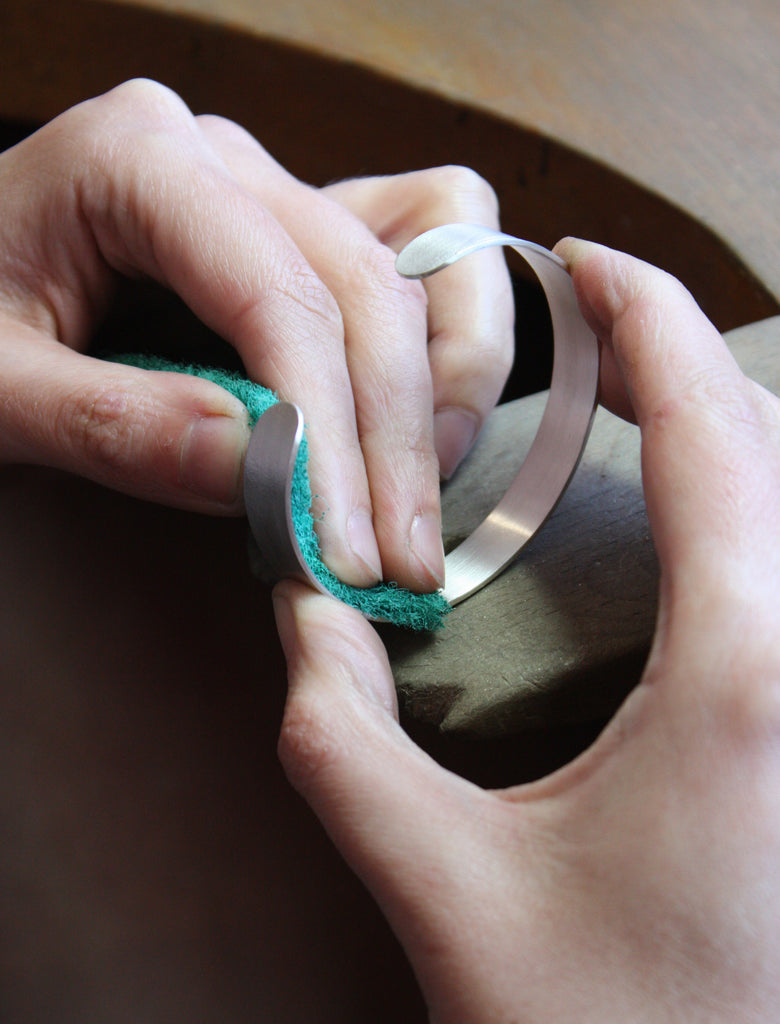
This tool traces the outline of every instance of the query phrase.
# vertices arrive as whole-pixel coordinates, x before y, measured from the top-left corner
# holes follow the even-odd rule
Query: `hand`
[[[504,262],[474,263],[425,290],[419,283],[403,281],[394,271],[394,249],[441,220],[468,219],[496,223],[495,197],[474,173],[453,167],[315,190],[293,179],[239,126],[216,117],[193,117],[178,97],[156,83],[134,81],[72,109],[0,158],[0,462],[23,461],[68,469],[131,494],[201,511],[235,515],[242,511],[242,462],[248,438],[245,410],[232,396],[202,380],[108,364],[85,355],[91,335],[108,307],[118,275],[150,278],[176,292],[204,322],[236,347],[251,377],[301,405],[309,428],[312,484],[326,514],[319,527],[325,561],[346,582],[367,586],[383,574],[415,589],[433,589],[443,574],[438,485],[439,463],[447,474],[464,454],[500,391],[512,358],[512,299]]]
[[[678,282],[634,259],[569,239],[557,249],[570,266],[583,312],[605,347],[605,395],[612,405],[630,407],[642,431],[643,485],[662,572],[659,622],[644,677],[593,747],[546,780],[489,793],[443,770],[411,743],[396,722],[394,689],[386,657],[376,634],[354,611],[297,584],[283,583],[276,590],[277,617],[288,661],[290,688],[279,752],[293,783],[307,798],[344,855],[373,892],[405,946],[437,1024],[521,1022],[776,1022],[780,1011],[780,642],[780,402],[741,374],[720,337]]]

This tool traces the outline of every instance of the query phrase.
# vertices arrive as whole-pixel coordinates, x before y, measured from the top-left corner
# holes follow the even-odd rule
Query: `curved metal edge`
[[[509,245],[529,264],[545,292],[552,319],[554,346],[554,365],[549,396],[536,436],[516,477],[496,507],[465,541],[446,556],[444,596],[452,606],[460,603],[498,576],[518,555],[554,511],[577,468],[589,436],[597,404],[599,369],[599,349],[597,340],[581,316],[571,279],[564,262],[554,253],[537,244],[477,225],[456,224],[430,230],[412,241],[400,254],[396,265],[404,276],[427,276],[480,249],[496,245]]]
[[[309,584],[324,594],[328,592],[309,568],[300,549],[292,520],[291,497],[294,469],[304,430],[304,417],[299,407],[291,403],[279,402],[271,406],[259,417],[250,437],[244,465],[244,500],[250,528],[258,548],[263,566],[269,579],[293,578]]]
[[[526,250],[537,253],[566,270],[565,263],[556,254],[536,243],[521,239],[496,230],[477,225],[456,223],[430,229],[410,241],[396,257],[395,268],[402,277],[416,279],[428,277],[472,254],[487,247],[520,245]]]
[[[481,226],[453,224],[432,229],[412,241],[398,256],[398,271],[408,277],[426,277],[485,247],[508,244],[524,258],[540,281],[550,309],[554,341],[554,365],[549,396],[536,436],[516,477],[496,507],[465,541],[447,555],[445,560],[446,582],[442,595],[454,606],[484,587],[511,563],[554,511],[578,465],[589,436],[598,398],[599,344],[579,312],[573,285],[563,260],[540,245]],[[291,507],[292,478],[304,427],[302,410],[290,403],[280,402],[270,407],[258,420],[250,438],[244,470],[245,503],[252,532],[271,576],[300,579],[323,593],[329,592],[311,571],[302,554],[293,525]]]

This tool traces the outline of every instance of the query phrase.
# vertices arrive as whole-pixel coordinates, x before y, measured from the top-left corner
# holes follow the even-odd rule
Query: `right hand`
[[[485,791],[444,770],[416,746],[398,725],[393,679],[379,636],[355,610],[290,580],[276,586],[275,600],[291,683],[279,750],[290,779],[308,800],[346,859],[370,888],[405,947],[437,1024],[606,1024],[687,1022],[777,1024],[780,1013],[780,401],[743,376],[718,334],[679,283],[649,266],[603,248],[569,240],[557,249],[569,264],[583,310],[617,373],[604,383],[611,402],[632,409],[642,432],[643,479],[651,528],[662,567],[660,609],[654,643],[642,680],[592,747],[551,777],[502,791]]]

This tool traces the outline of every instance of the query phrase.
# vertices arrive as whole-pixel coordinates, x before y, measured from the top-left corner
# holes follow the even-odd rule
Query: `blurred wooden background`
[[[424,1021],[425,1014],[411,973],[382,918],[285,782],[274,755],[285,682],[266,592],[246,573],[244,526],[144,505],[57,473],[8,467],[0,472],[0,1015],[4,1023],[197,1022]],[[157,78],[179,91],[192,108],[241,120],[290,169],[310,182],[452,162],[474,165],[498,189],[506,229],[550,246],[562,234],[579,234],[637,253],[681,277],[722,331],[752,324],[731,338],[744,364],[777,390],[780,286],[780,17],[774,0],[662,0],[652,5],[607,0],[331,1],[186,0],[142,2],[3,0],[0,6],[0,123],[7,142],[78,101],[138,74]],[[395,651],[410,729],[442,762],[484,784],[501,785],[547,772],[582,748],[637,676],[653,621],[654,563],[643,518],[634,433],[606,419],[567,500],[524,565],[463,607],[442,667],[413,651]],[[522,398],[500,412],[480,457],[495,464],[536,415],[537,398]],[[479,692],[499,637],[507,664],[522,666],[508,692]],[[572,522],[581,531],[609,504],[620,529],[605,526],[568,558]],[[448,501],[456,508],[488,500],[467,474]],[[467,648],[480,677],[455,680],[449,673]],[[519,651],[532,633],[536,646],[525,665]],[[597,564],[611,559],[606,596]],[[624,612],[632,629],[613,625]]]

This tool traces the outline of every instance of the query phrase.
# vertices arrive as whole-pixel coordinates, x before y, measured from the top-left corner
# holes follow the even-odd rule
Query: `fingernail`
[[[347,538],[351,551],[364,567],[371,583],[375,583],[382,579],[383,574],[380,555],[374,531],[372,520],[369,514],[365,512],[353,512],[347,521]]]
[[[434,515],[424,514],[414,517],[410,532],[410,540],[411,568],[414,575],[425,589],[440,588],[444,586],[444,553],[439,520]]]
[[[588,250],[588,243],[574,236],[567,236],[560,239],[553,248],[553,252],[561,258],[568,265],[575,260],[577,256]]]
[[[179,472],[181,483],[192,492],[211,501],[227,506],[233,505],[238,501],[241,491],[241,474],[244,456],[249,436],[249,429],[247,423],[229,416],[206,416],[192,421],[186,429],[180,452]]]
[[[478,420],[474,415],[455,407],[440,409],[434,416],[434,442],[439,461],[440,476],[446,480],[452,476],[460,463],[472,446],[478,430]]]

